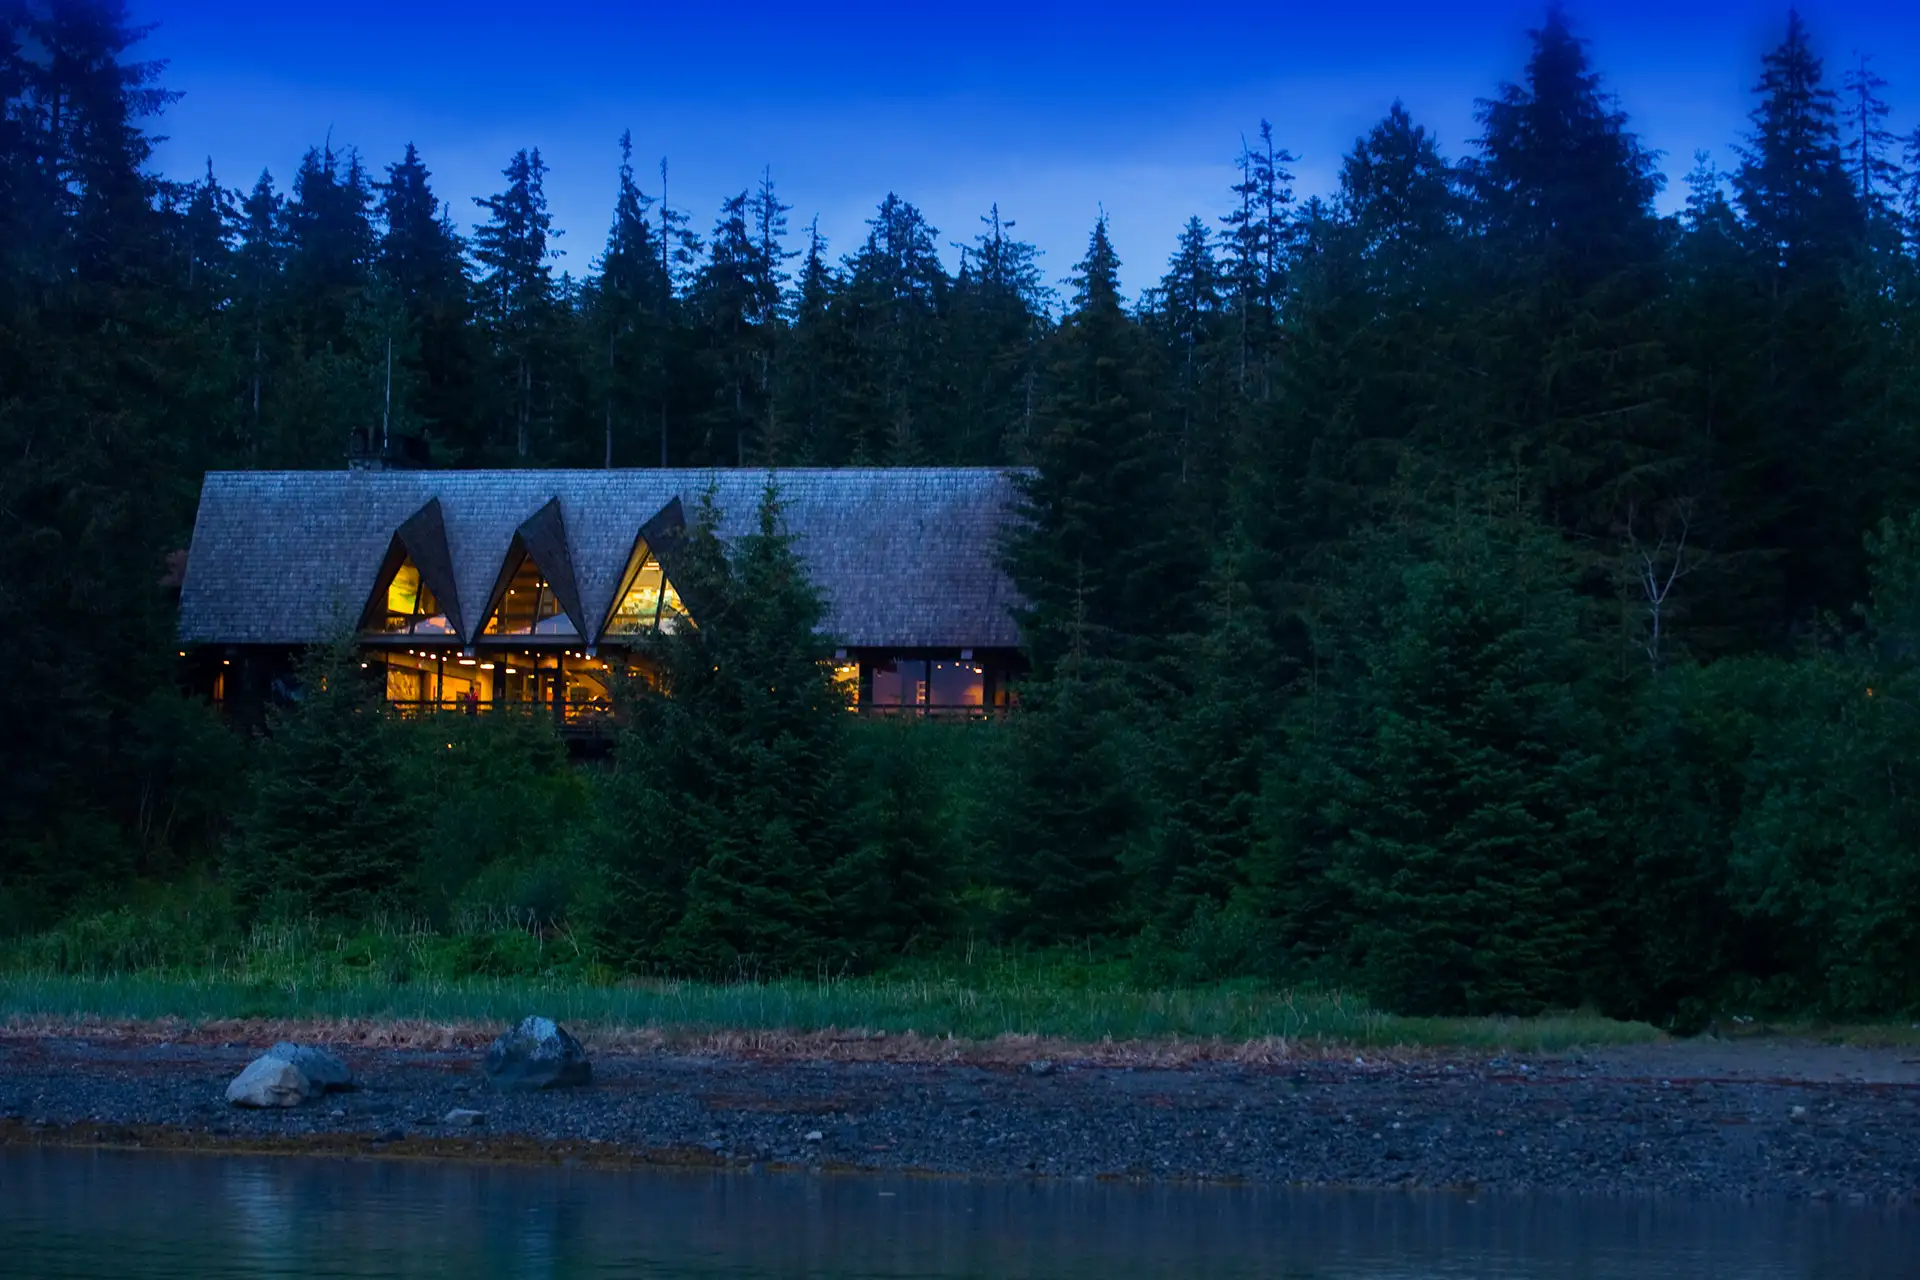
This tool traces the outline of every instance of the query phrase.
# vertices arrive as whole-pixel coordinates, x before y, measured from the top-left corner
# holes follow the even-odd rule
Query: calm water
[[[1289,1193],[1220,1189],[942,1182],[792,1175],[616,1174],[415,1164],[0,1149],[0,1275],[54,1278],[460,1276],[465,1277],[718,1276],[955,1277],[1413,1277],[1858,1278],[1920,1275],[1920,1216],[1911,1211],[1826,1205],[1765,1205],[1350,1193]]]

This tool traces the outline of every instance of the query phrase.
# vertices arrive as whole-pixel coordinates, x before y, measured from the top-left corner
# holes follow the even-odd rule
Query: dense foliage
[[[1283,143],[1265,123],[1239,153],[1229,215],[1189,221],[1159,283],[1130,303],[1104,219],[1060,296],[996,206],[950,272],[923,214],[889,192],[860,244],[836,260],[816,231],[796,238],[768,173],[724,201],[707,236],[642,184],[623,137],[607,245],[582,277],[557,271],[539,149],[515,152],[463,238],[413,146],[377,174],[351,149],[313,148],[289,182],[163,181],[148,165],[156,119],[170,99],[118,0],[0,7],[0,611],[14,622],[0,702],[0,929],[35,930],[63,917],[131,937],[123,903],[161,883],[209,883],[231,921],[385,913],[465,936],[489,919],[616,969],[732,974],[854,969],[983,942],[1097,950],[1173,980],[1251,977],[1350,984],[1403,1012],[1523,1011],[1578,1003],[1685,1024],[1729,1005],[1872,1014],[1920,1011],[1920,132],[1899,140],[1867,62],[1835,85],[1797,14],[1756,73],[1750,128],[1722,167],[1701,151],[1676,214],[1658,211],[1663,176],[1562,11],[1549,8],[1521,74],[1480,103],[1480,136],[1457,162],[1398,103],[1348,154],[1334,191],[1298,198]],[[1033,667],[1018,716],[997,725],[899,725],[848,717],[819,661],[831,644],[770,492],[758,532],[727,548],[696,520],[683,587],[701,626],[660,640],[661,688],[628,691],[629,727],[610,767],[581,769],[539,725],[390,721],[338,656],[318,662],[257,751],[173,693],[167,553],[186,544],[198,476],[210,466],[339,466],[355,437],[418,436],[446,466],[1019,465],[1031,528],[1006,548]],[[507,963],[476,941],[474,969]]]

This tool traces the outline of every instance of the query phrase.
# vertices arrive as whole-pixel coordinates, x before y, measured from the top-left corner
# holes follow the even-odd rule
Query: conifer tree
[[[1236,329],[1236,390],[1245,402],[1267,402],[1273,395],[1269,364],[1285,281],[1285,264],[1291,227],[1289,208],[1293,201],[1292,174],[1286,167],[1297,159],[1276,144],[1269,121],[1261,120],[1257,145],[1242,144],[1238,165],[1241,177],[1232,189],[1239,204],[1221,219],[1226,223],[1225,264],[1226,290]]]
[[[843,926],[877,960],[936,949],[948,938],[954,915],[954,867],[960,856],[945,803],[950,787],[944,782],[938,737],[951,726],[929,726],[904,718],[872,718],[856,726],[845,757],[847,774],[839,793],[856,796],[847,814],[850,848],[834,872],[834,887]]]
[[[846,419],[847,387],[851,378],[852,340],[846,323],[844,282],[827,259],[827,247],[815,219],[809,229],[808,248],[804,251],[792,301],[788,340],[783,345],[779,380],[790,426],[779,461],[824,465],[838,465],[851,457],[855,431]]]
[[[1359,671],[1354,703],[1335,742],[1325,820],[1339,833],[1334,874],[1351,895],[1359,921],[1352,956],[1384,1008],[1458,1013],[1529,1013],[1582,999],[1588,962],[1604,952],[1607,920],[1596,910],[1611,858],[1601,804],[1609,737],[1590,674],[1598,670],[1552,536],[1475,517],[1454,517],[1436,530],[1433,544],[1406,547],[1399,560],[1374,558],[1379,577],[1355,585],[1363,593],[1352,638]]]
[[[1163,349],[1171,378],[1170,414],[1177,415],[1178,476],[1183,489],[1202,510],[1216,513],[1225,509],[1228,479],[1234,463],[1229,454],[1229,375],[1232,364],[1228,342],[1229,315],[1222,276],[1208,228],[1197,215],[1187,222],[1176,250],[1145,311]]]
[[[341,347],[349,314],[370,285],[375,256],[375,234],[371,218],[373,190],[356,151],[337,154],[330,144],[308,150],[295,175],[285,217],[288,251],[284,271],[297,339],[306,355],[317,354],[330,346]]]
[[[400,910],[409,905],[417,839],[403,777],[412,736],[386,713],[378,690],[366,678],[349,639],[316,649],[301,668],[297,700],[276,714],[252,781],[252,791],[229,854],[228,871],[245,903],[268,914],[364,920],[378,912]]]
[[[701,326],[708,375],[717,390],[705,415],[701,460],[745,465],[749,452],[757,453],[769,427],[777,427],[771,370],[781,335],[780,305],[786,279],[783,239],[789,207],[778,200],[769,175],[764,175],[759,189],[725,199],[711,238],[708,261],[696,278],[690,300]]]
[[[180,529],[195,482],[175,451],[221,415],[198,376],[214,349],[180,304],[168,266],[169,226],[157,206],[163,187],[148,170],[154,145],[144,125],[178,96],[158,86],[159,65],[129,56],[142,34],[116,0],[90,3],[8,8],[0,17],[0,185],[0,229],[10,233],[0,252],[0,455],[0,506],[9,514],[0,535],[0,604],[15,611],[14,676],[0,684],[0,713],[13,728],[0,748],[9,801],[0,807],[0,927],[22,925],[71,904],[74,895],[112,880],[128,864],[114,823],[127,716],[164,677],[170,621],[154,582],[154,549]]]
[[[852,455],[857,462],[897,465],[923,462],[939,455],[947,428],[936,413],[946,403],[947,365],[939,343],[952,285],[937,254],[937,232],[913,205],[890,192],[868,224],[869,234],[860,251],[846,263],[846,316],[857,362],[867,374],[852,390],[849,420],[860,429]]]
[[[559,373],[552,365],[558,311],[551,262],[560,255],[548,243],[555,234],[543,187],[547,168],[537,149],[517,152],[503,171],[509,186],[496,196],[473,199],[490,216],[474,233],[474,255],[481,268],[478,290],[480,318],[491,344],[498,383],[497,400],[510,432],[512,456],[524,464],[533,457],[539,427],[551,414],[551,380]]]
[[[1195,634],[1182,639],[1181,695],[1157,736],[1156,779],[1162,810],[1153,826],[1147,873],[1138,880],[1144,914],[1160,937],[1175,942],[1197,926],[1203,931],[1242,889],[1257,839],[1257,806],[1262,783],[1272,765],[1291,669],[1272,640],[1272,624],[1249,587],[1250,551],[1244,532],[1235,528],[1223,539],[1207,578]]]
[[[275,190],[270,172],[263,171],[240,206],[237,232],[235,304],[235,340],[244,370],[242,434],[249,460],[257,459],[268,447],[268,395],[274,372],[284,359],[281,306],[284,290],[282,275],[287,249],[283,199]]]
[[[600,393],[603,422],[602,465],[612,468],[617,453],[616,438],[624,435],[636,441],[656,437],[663,466],[667,455],[668,339],[673,309],[669,278],[648,216],[655,199],[638,188],[632,165],[631,131],[620,136],[621,159],[613,220],[597,277],[589,289],[587,311],[594,338],[593,367],[600,371]]]
[[[1764,60],[1750,137],[1732,181],[1754,254],[1762,298],[1752,416],[1766,428],[1752,443],[1773,463],[1755,476],[1774,490],[1776,519],[1753,530],[1753,546],[1781,558],[1783,580],[1772,628],[1776,636],[1861,593],[1865,564],[1858,545],[1866,505],[1858,481],[1870,462],[1871,443],[1850,439],[1840,426],[1846,416],[1846,277],[1863,239],[1864,223],[1842,151],[1836,98],[1798,10],[1790,10],[1785,38]]]
[[[1184,601],[1195,587],[1194,545],[1172,521],[1142,522],[1145,511],[1169,512],[1176,459],[1159,421],[1154,353],[1143,330],[1123,308],[1118,285],[1118,263],[1103,216],[1095,225],[1086,256],[1076,269],[1074,306],[1050,341],[1047,375],[1036,419],[1035,473],[1018,477],[1026,524],[1010,545],[1009,567],[1027,605],[1021,616],[1022,636],[1043,679],[1065,655],[1076,614],[1084,611],[1090,660],[1142,658],[1147,637],[1168,635],[1185,621]]]
[[[1000,927],[1010,939],[1042,946],[1129,934],[1137,922],[1128,908],[1128,870],[1139,858],[1150,818],[1138,772],[1148,744],[1139,728],[1142,704],[1123,665],[1101,654],[1115,647],[1100,637],[1081,594],[1062,636],[1066,647],[1043,679],[1023,683],[1020,714],[1013,724],[1006,783],[994,830],[999,888],[1006,894]]]
[[[843,846],[832,786],[843,774],[845,703],[822,660],[826,643],[816,632],[824,610],[782,525],[777,491],[769,483],[753,531],[740,539],[731,557],[721,543],[710,497],[674,560],[677,585],[696,617],[696,625],[659,638],[651,652],[661,671],[658,691],[635,691],[621,762],[624,803],[632,825],[616,856],[616,912],[607,926],[613,947],[629,964],[711,974],[792,972],[822,961],[851,959],[830,891]]]
[[[1503,424],[1483,440],[1481,462],[1520,461],[1555,524],[1605,547],[1628,505],[1672,501],[1680,484],[1681,428],[1666,398],[1672,371],[1652,324],[1661,242],[1651,202],[1663,183],[1653,160],[1603,86],[1558,2],[1532,36],[1533,48],[1523,79],[1481,105],[1480,155],[1468,164],[1484,248],[1481,276],[1492,287],[1486,323],[1476,323],[1491,401],[1475,407],[1485,422]]]
[[[1845,140],[1843,150],[1859,204],[1876,223],[1886,216],[1900,170],[1892,154],[1896,139],[1886,125],[1892,109],[1881,95],[1888,83],[1871,69],[1869,56],[1861,54],[1842,82],[1847,102],[1844,111]]]
[[[1015,220],[1002,218],[996,203],[982,219],[985,228],[970,245],[961,245],[961,269],[954,281],[949,312],[944,321],[946,348],[955,379],[950,428],[935,454],[941,462],[960,465],[987,465],[1024,457],[1032,437],[1032,419],[1039,372],[1036,354],[1045,331],[1049,296],[1038,266],[1038,248],[1013,236]]]
[[[452,447],[455,459],[476,458],[486,442],[476,435],[481,408],[475,393],[479,354],[473,339],[472,291],[465,264],[466,246],[452,223],[451,207],[435,197],[430,184],[431,175],[415,146],[409,142],[401,160],[388,166],[386,180],[376,185],[381,232],[377,258],[384,282],[405,314],[411,346],[418,350],[409,370],[418,388],[416,411],[430,436]]]
[[[1859,231],[1859,205],[1848,177],[1839,130],[1837,93],[1825,84],[1822,60],[1813,52],[1810,34],[1797,9],[1790,9],[1783,43],[1763,58],[1763,74],[1755,91],[1761,97],[1751,116],[1755,130],[1741,151],[1741,165],[1733,177],[1740,207],[1761,251],[1782,270],[1798,275],[1807,270],[1829,269],[1849,251]]]

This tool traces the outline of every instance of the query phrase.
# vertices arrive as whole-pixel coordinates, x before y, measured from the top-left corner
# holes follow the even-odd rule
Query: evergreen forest
[[[1899,134],[1870,57],[1838,62],[1797,13],[1753,72],[1748,129],[1695,154],[1677,213],[1662,213],[1663,173],[1564,10],[1546,8],[1526,59],[1477,106],[1478,134],[1453,156],[1397,102],[1346,153],[1333,191],[1296,190],[1285,122],[1254,122],[1236,146],[1229,214],[1192,217],[1154,285],[1129,298],[1104,218],[1060,279],[997,206],[951,241],[902,194],[882,193],[862,241],[829,247],[761,172],[709,212],[671,206],[640,138],[608,139],[609,232],[587,261],[559,256],[536,139],[503,161],[497,191],[442,193],[420,151],[374,158],[329,139],[289,173],[164,179],[151,162],[172,93],[119,0],[0,1],[0,607],[10,626],[0,708],[0,947],[22,964],[73,970],[194,963],[273,919],[422,921],[467,973],[517,971],[533,937],[585,979],[865,972],[985,946],[1102,957],[1156,982],[1337,986],[1399,1013],[1524,1013],[1579,1006],[1686,1028],[1726,1010],[1879,1017],[1920,1013],[1920,130]],[[821,603],[781,526],[777,469],[754,536],[722,546],[707,513],[693,523],[701,628],[658,640],[665,694],[633,689],[612,759],[583,766],[539,723],[394,721],[330,650],[312,654],[309,695],[248,741],[181,689],[168,576],[208,469],[341,467],[356,437],[418,438],[439,467],[1016,466],[1028,521],[1005,549],[1030,666],[1017,715],[982,724],[849,717],[822,665]]]

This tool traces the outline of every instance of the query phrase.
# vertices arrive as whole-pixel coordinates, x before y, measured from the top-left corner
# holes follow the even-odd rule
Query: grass
[[[0,1017],[37,1022],[88,1019],[201,1023],[236,1019],[506,1024],[537,1010],[574,1027],[691,1035],[731,1032],[776,1032],[799,1036],[836,1032],[975,1041],[1024,1036],[1071,1043],[1280,1040],[1304,1046],[1368,1048],[1459,1048],[1537,1052],[1659,1039],[1655,1028],[1578,1013],[1530,1018],[1403,1018],[1380,1013],[1338,993],[1219,988],[1153,990],[1123,986],[1059,986],[1036,974],[1029,980],[938,978],[869,978],[744,983],[632,982],[614,986],[524,979],[474,979],[398,984],[369,980],[318,985],[142,974],[96,977],[27,974],[0,978]]]
[[[350,933],[299,920],[238,932],[199,910],[172,914],[112,912],[0,948],[0,1021],[41,1026],[89,1020],[200,1025],[237,1020],[460,1027],[468,1034],[540,1011],[586,1033],[683,1041],[728,1036],[893,1037],[978,1043],[1023,1038],[1073,1045],[1286,1045],[1287,1051],[1445,1048],[1541,1052],[1660,1039],[1652,1027],[1578,1012],[1531,1018],[1406,1018],[1380,1013],[1347,993],[1257,984],[1164,985],[1145,980],[1129,963],[1073,954],[990,951],[924,963],[879,976],[718,983],[624,979],[600,966],[569,936],[545,937],[505,919],[474,918],[449,933],[384,921]]]

